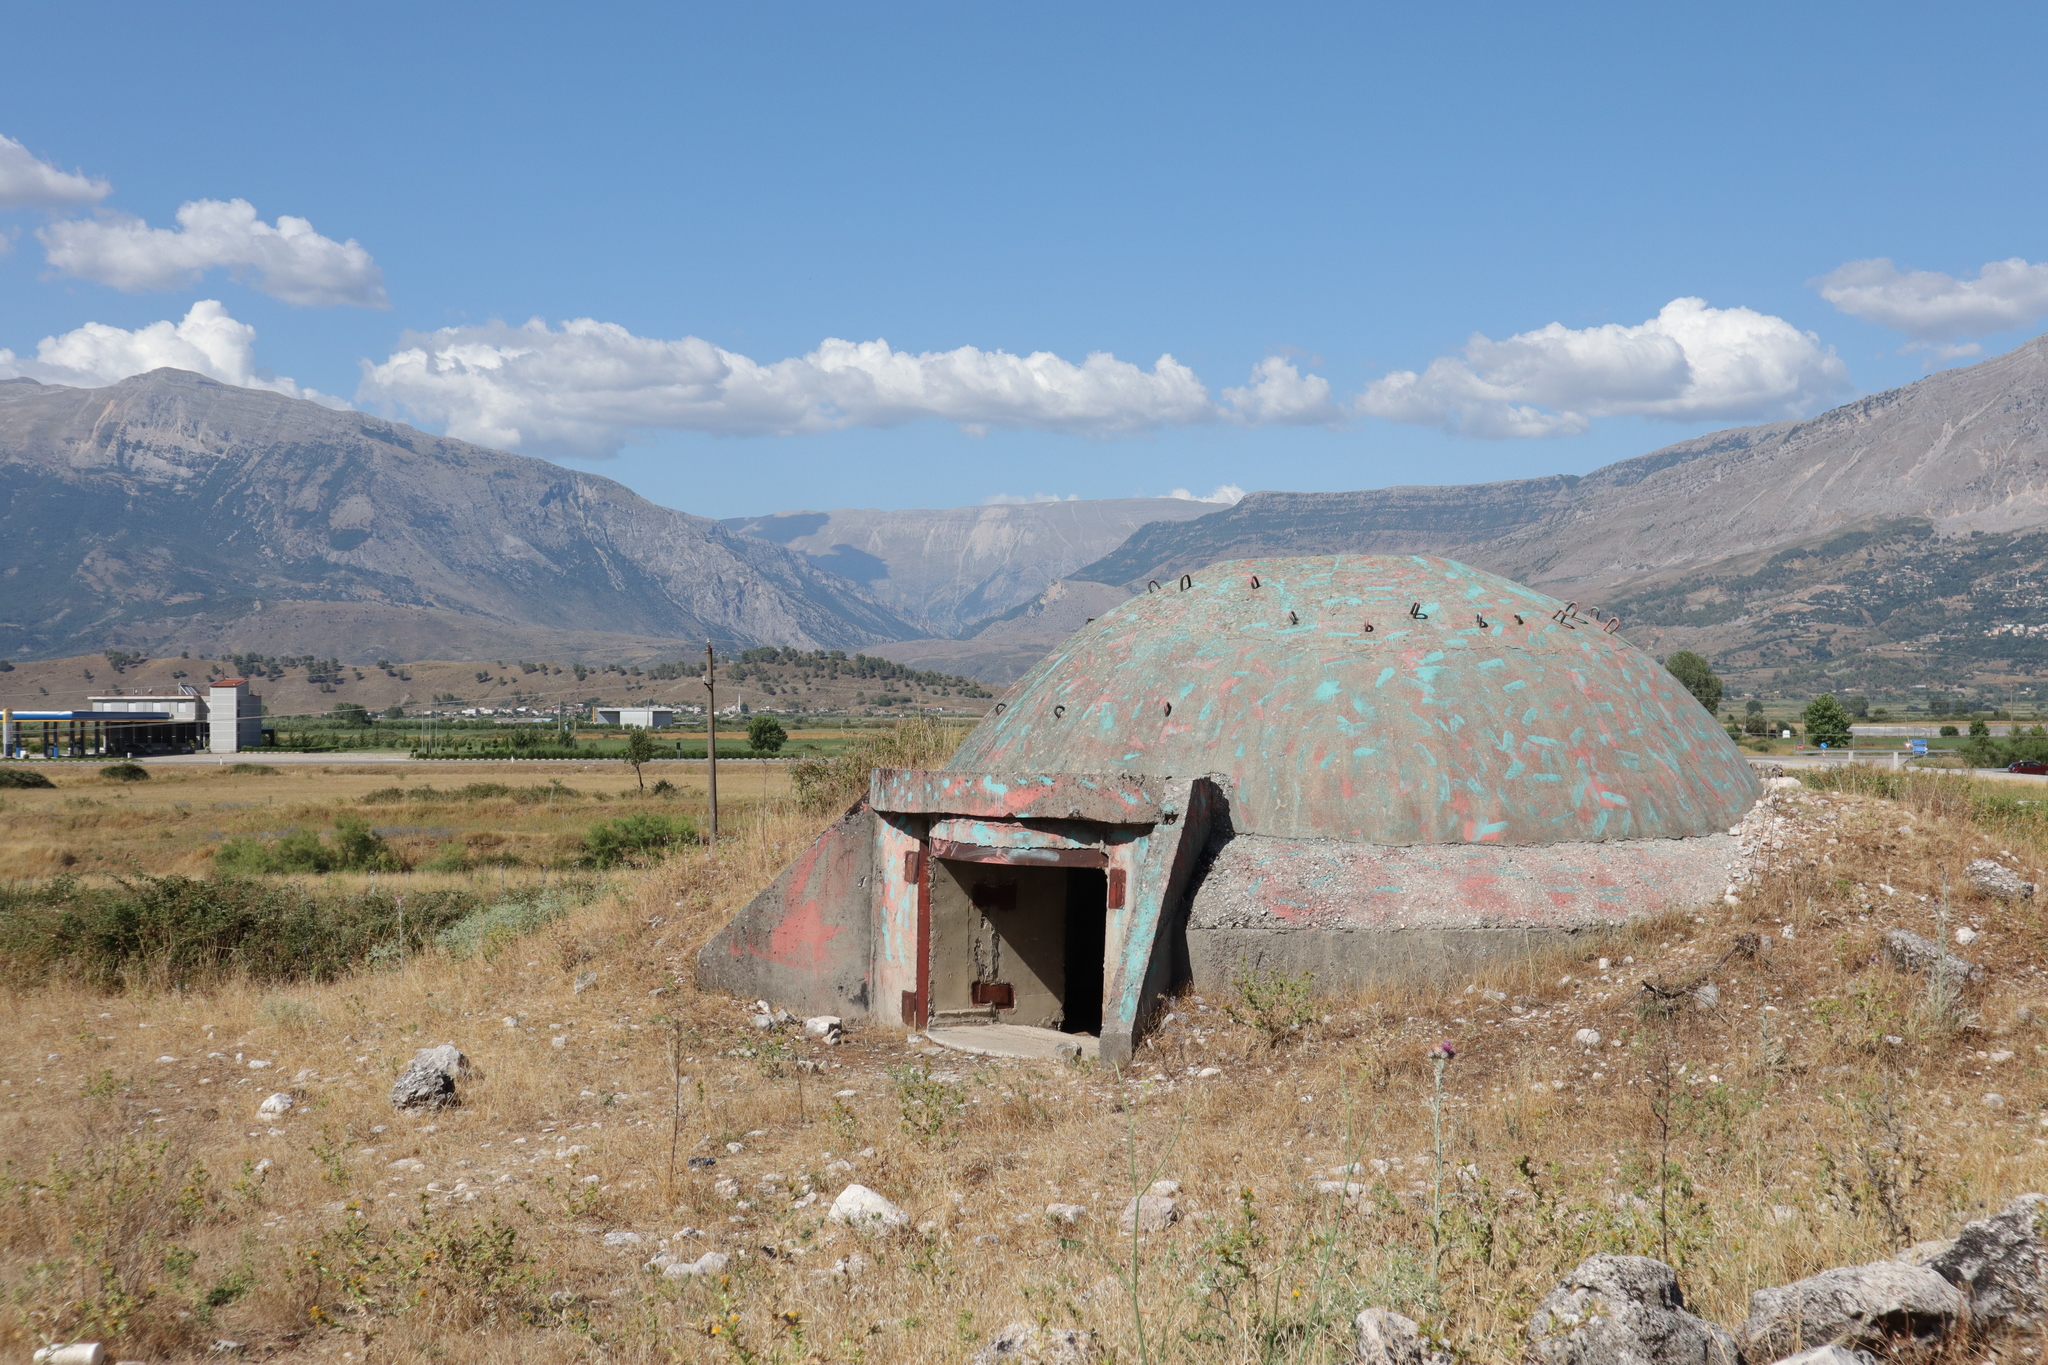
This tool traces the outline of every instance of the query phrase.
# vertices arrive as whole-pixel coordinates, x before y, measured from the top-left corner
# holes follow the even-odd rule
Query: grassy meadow
[[[518,797],[361,802],[384,786],[451,788],[469,777],[433,768],[159,776],[119,791],[62,774],[56,791],[5,793],[17,896],[72,875],[85,890],[172,876],[204,880],[207,845],[363,810],[374,823],[458,831],[382,836],[410,857],[490,834],[501,860],[453,873],[260,874],[230,882],[324,903],[363,949],[344,971],[295,977],[286,951],[161,968],[176,944],[143,945],[111,976],[74,953],[0,997],[0,1350],[21,1355],[48,1340],[100,1339],[121,1359],[368,1362],[957,1362],[1018,1319],[1089,1328],[1122,1362],[1340,1362],[1350,1356],[1349,1318],[1373,1303],[1409,1313],[1468,1361],[1513,1361],[1535,1299],[1592,1251],[1640,1251],[1674,1263],[1695,1311],[1733,1325],[1754,1289],[1891,1253],[2048,1184],[2048,949],[2039,901],[2003,904],[1969,893],[1963,864],[1986,855],[2047,876],[2048,828],[2009,791],[1931,774],[1824,774],[1778,793],[1758,876],[1738,897],[1468,976],[1322,999],[1309,983],[1245,977],[1232,989],[1182,997],[1127,1071],[945,1053],[887,1024],[858,1024],[837,1047],[749,1023],[750,1003],[699,994],[689,983],[695,949],[805,844],[852,786],[852,762],[795,792],[721,771],[728,837],[601,869],[570,866],[581,827],[621,812],[702,814],[698,787],[644,800],[624,767],[514,775],[579,787],[570,816]],[[1877,942],[1894,925],[1974,940],[1960,951],[1990,968],[1985,985],[1949,998],[1884,963]],[[384,1095],[417,1046],[454,1041],[477,1067],[458,1109],[401,1116]],[[372,905],[393,885],[470,896],[449,924],[389,952]],[[825,1208],[853,1180],[905,1207],[911,1228],[863,1236],[826,1223]],[[1118,1232],[1118,1209],[1157,1178],[1179,1181],[1183,1220],[1142,1238]],[[674,1278],[643,1267],[659,1252],[693,1259],[710,1250],[730,1257],[722,1273]],[[1074,1224],[1047,1217],[1054,1202],[1086,1207]]]

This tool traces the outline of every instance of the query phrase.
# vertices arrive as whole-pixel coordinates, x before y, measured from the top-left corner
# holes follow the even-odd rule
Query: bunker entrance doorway
[[[940,858],[931,863],[930,1025],[1001,1022],[1096,1036],[1101,1028],[1108,876],[1101,868],[1032,866]]]

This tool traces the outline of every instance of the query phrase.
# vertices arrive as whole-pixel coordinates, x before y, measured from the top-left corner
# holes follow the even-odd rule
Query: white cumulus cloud
[[[1975,279],[1962,279],[1937,271],[1900,271],[1889,258],[1852,261],[1809,283],[1840,312],[1904,332],[1916,341],[1930,345],[1960,337],[1977,337],[2029,324],[2048,316],[2048,263],[2032,263],[2018,257],[1984,264]],[[1943,358],[1977,353],[1979,347],[1968,345],[1936,347]]]
[[[1171,499],[1233,505],[1243,499],[1247,491],[1238,485],[1221,483],[1207,495],[1198,495],[1185,488],[1175,488],[1163,496]]]
[[[1247,386],[1222,390],[1231,420],[1250,425],[1303,425],[1336,423],[1347,415],[1332,399],[1330,382],[1318,375],[1302,375],[1293,363],[1279,356],[1269,356],[1255,366]]]
[[[28,207],[69,208],[98,203],[110,193],[112,187],[107,181],[63,170],[37,157],[18,141],[0,134],[0,209],[15,209]]]
[[[132,292],[178,288],[195,282],[212,268],[227,269],[232,277],[284,302],[307,306],[348,305],[370,308],[388,307],[381,271],[368,252],[354,238],[341,243],[317,233],[308,220],[281,214],[274,226],[263,222],[249,201],[187,201],[177,212],[178,229],[154,228],[131,215],[104,213],[92,218],[61,221],[38,230],[50,266],[56,271]]]
[[[967,346],[945,352],[900,353],[883,341],[828,340],[804,356],[764,364],[695,337],[668,340],[638,336],[615,324],[577,318],[554,328],[537,319],[519,327],[498,323],[410,335],[383,364],[366,364],[358,399],[396,405],[460,438],[496,445],[587,455],[614,452],[635,432],[664,429],[736,434],[795,434],[895,425],[923,418],[949,419],[972,433],[996,427],[1106,435],[1215,420],[1216,407],[1198,376],[1166,354],[1148,370],[1105,353],[1091,354],[1078,364],[1046,351],[1022,355]]]
[[[255,328],[233,318],[217,300],[200,300],[176,323],[164,319],[132,330],[91,322],[68,333],[43,338],[33,358],[19,357],[11,350],[0,349],[0,378],[26,377],[45,383],[94,388],[165,366],[192,371],[235,386],[264,389],[345,409],[347,402],[261,370],[254,361]]]
[[[1685,421],[1774,419],[1804,415],[1848,386],[1846,368],[1829,347],[1780,318],[1744,308],[1714,309],[1698,298],[1679,298],[1666,305],[1655,318],[1633,327],[1616,324],[1574,330],[1557,323],[1499,341],[1475,334],[1459,357],[1440,357],[1421,373],[1400,370],[1368,385],[1353,404],[1358,412],[1397,421],[1437,426],[1465,435],[1494,438],[1563,436],[1585,431],[1594,417],[1637,415]]]

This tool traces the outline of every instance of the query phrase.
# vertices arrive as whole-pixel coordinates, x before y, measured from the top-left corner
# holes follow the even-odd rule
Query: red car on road
[[[2048,761],[2036,760],[2023,760],[2011,763],[2006,771],[2016,774],[2041,775],[2048,776]]]

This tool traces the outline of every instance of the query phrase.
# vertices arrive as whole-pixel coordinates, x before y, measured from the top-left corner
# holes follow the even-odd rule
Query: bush
[[[643,812],[595,823],[584,836],[584,863],[595,868],[610,868],[625,863],[637,864],[654,859],[671,846],[696,841],[695,825],[685,817]]]
[[[99,771],[100,777],[108,780],[131,783],[150,780],[150,774],[146,767],[132,762],[121,762],[102,767]]]
[[[240,762],[228,767],[226,771],[231,775],[256,776],[276,776],[279,771],[275,766],[265,764],[248,762]]]
[[[1957,727],[1953,725],[1944,725],[1939,728],[1939,735],[1942,737],[1956,737],[1960,734]]]
[[[207,880],[171,876],[128,879],[108,887],[85,887],[72,880],[53,881],[27,890],[0,891],[0,968],[13,984],[27,986],[69,977],[98,989],[192,989],[237,976],[260,982],[324,981],[343,976],[382,951],[395,957],[402,922],[406,947],[416,950],[481,906],[474,892],[449,890],[404,892],[402,918],[396,894],[388,889],[329,898],[311,896],[296,887],[231,878]]]
[[[587,898],[587,890],[566,892],[561,891],[523,894],[498,901],[469,915],[440,932],[436,941],[450,956],[460,959],[478,955],[489,956],[502,943],[540,928],[564,914]]]
[[[358,816],[346,815],[338,817],[332,843],[325,842],[313,831],[296,831],[271,843],[249,838],[229,840],[214,851],[213,860],[217,873],[232,876],[272,875],[301,873],[322,874],[338,871],[403,871],[406,867],[395,851]]]
[[[44,774],[29,769],[16,767],[0,767],[0,788],[54,788],[55,784]]]

